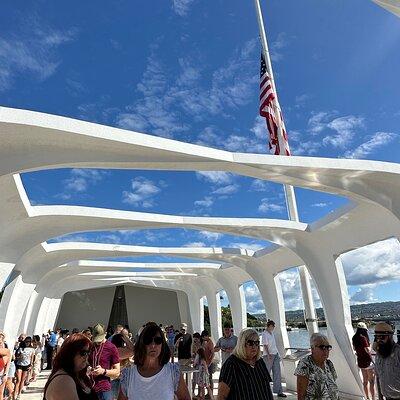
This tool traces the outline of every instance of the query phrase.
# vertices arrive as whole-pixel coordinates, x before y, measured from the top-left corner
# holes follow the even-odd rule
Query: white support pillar
[[[18,275],[13,281],[8,284],[3,294],[2,300],[0,304],[0,327],[5,333],[8,341],[11,343],[15,340],[19,333],[20,324],[30,297],[36,285],[37,284],[24,283],[21,275]]]
[[[224,284],[224,289],[227,295],[229,302],[231,311],[233,327],[235,335],[239,334],[241,330],[247,326],[247,320],[246,303],[244,297],[243,288],[240,289],[239,286],[234,285],[226,280],[223,284]]]
[[[206,290],[206,295],[208,306],[210,321],[211,332],[210,333],[214,343],[222,336],[222,321],[221,310],[220,293],[210,288]]]
[[[311,285],[311,278],[309,273],[307,267],[303,265],[298,268],[301,289],[304,307],[305,317],[305,321],[306,325],[309,335],[319,332],[317,318],[315,307],[313,300]]]
[[[341,372],[338,376],[338,386],[340,391],[344,397],[362,397],[362,385],[359,368],[357,367],[351,340],[354,333],[352,324],[348,291],[342,264],[339,258],[334,259],[329,250],[318,247],[318,254],[307,249],[302,249],[302,257],[306,262],[312,275],[320,297],[323,306],[328,329],[329,340],[333,347],[330,357],[334,364],[337,371]]]
[[[188,324],[188,329],[191,333],[193,331],[192,320],[191,322],[190,313],[188,300],[188,296],[186,292],[179,290],[177,292],[177,296],[179,311],[181,323],[183,323],[183,322]]]
[[[280,281],[277,275],[274,276],[265,266],[254,265],[251,270],[251,274],[259,290],[265,306],[266,315],[276,323],[274,332],[278,349],[281,356],[285,356],[285,349],[290,347],[286,326],[285,310],[282,290]]]
[[[188,298],[190,314],[192,325],[193,332],[191,333],[197,332],[201,333],[202,330],[204,330],[204,298],[203,294],[200,294],[197,289],[194,285],[190,285],[190,291],[191,295]]]

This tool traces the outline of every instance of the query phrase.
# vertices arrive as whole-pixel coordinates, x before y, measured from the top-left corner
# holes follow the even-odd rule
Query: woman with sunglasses
[[[333,363],[328,359],[330,350],[333,348],[329,343],[327,337],[319,333],[313,333],[310,338],[311,354],[305,357],[300,360],[294,374],[297,376],[297,396],[298,400],[325,399],[334,400],[338,399],[338,388],[336,383],[337,375]]]
[[[271,379],[266,366],[261,357],[259,334],[253,329],[247,327],[240,332],[236,346],[231,354],[224,363],[222,367],[219,379],[218,394],[217,400],[272,400],[273,396],[270,386]]]
[[[88,366],[88,356],[90,351],[91,343],[89,339],[84,335],[80,333],[76,333],[67,338],[54,359],[52,371],[44,388],[44,400],[98,400],[97,396],[92,389],[93,383],[88,376],[87,372]]]
[[[170,351],[164,335],[160,327],[154,323],[149,323],[144,328],[135,344],[134,353],[134,365],[123,370],[121,377],[121,386],[118,400],[130,400],[134,399],[147,400],[173,400],[175,395],[178,400],[190,400],[189,392],[186,386],[178,364],[170,363]]]

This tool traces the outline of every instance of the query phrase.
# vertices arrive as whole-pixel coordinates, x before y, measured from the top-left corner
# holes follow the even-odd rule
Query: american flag
[[[266,118],[266,122],[269,133],[269,148],[271,152],[276,155],[284,155],[291,156],[288,142],[287,135],[280,109],[275,111],[273,101],[275,98],[275,94],[273,90],[269,74],[268,74],[263,53],[261,55],[260,80],[260,107],[259,111],[261,116]],[[280,146],[278,136],[278,129],[276,112],[280,113],[282,123],[283,143],[283,149],[280,149]]]

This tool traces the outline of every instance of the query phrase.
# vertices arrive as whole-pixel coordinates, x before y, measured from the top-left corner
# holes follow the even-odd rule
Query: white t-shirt
[[[23,366],[27,366],[31,364],[32,355],[35,353],[35,349],[31,347],[27,347],[23,349],[19,348],[16,352],[16,365]]]
[[[174,400],[174,395],[178,388],[180,375],[180,369],[178,364],[174,364],[169,362],[155,375],[151,377],[143,377],[138,371],[136,365],[123,369],[121,376],[121,390],[129,400],[135,399],[146,400]]]
[[[268,354],[265,349],[263,347],[263,355],[267,355],[267,354],[273,355],[278,354],[278,350],[276,344],[275,338],[273,334],[265,330],[262,334],[262,344],[268,348]]]

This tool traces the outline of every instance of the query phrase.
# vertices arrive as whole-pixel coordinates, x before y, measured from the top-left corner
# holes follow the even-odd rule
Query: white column
[[[195,286],[191,285],[187,285],[190,286],[190,291],[191,295],[188,296],[189,307],[192,326],[193,332],[191,333],[197,332],[201,333],[202,330],[204,330],[204,307],[203,294],[199,293]]]
[[[220,293],[212,289],[207,289],[206,292],[210,322],[211,331],[210,333],[214,343],[222,336],[222,319],[221,312]]]
[[[305,265],[298,268],[299,275],[305,314],[305,321],[306,325],[309,335],[319,332],[317,318],[315,307],[313,300],[310,275]]]
[[[177,292],[177,296],[179,311],[181,323],[183,323],[183,322],[188,324],[188,330],[192,332],[193,330],[192,322],[190,317],[190,313],[188,300],[188,296],[186,292],[179,290]],[[179,329],[179,326],[174,328]]]
[[[285,310],[282,290],[280,281],[277,275],[274,276],[265,266],[256,265],[255,264],[251,270],[251,274],[259,290],[265,306],[266,315],[276,323],[274,332],[278,349],[281,356],[285,356],[285,349],[290,347],[286,326]]]
[[[16,338],[20,332],[18,332],[22,318],[30,297],[36,285],[37,284],[24,283],[21,275],[18,275],[13,281],[8,284],[3,294],[2,300],[0,304],[0,327],[5,333],[8,341],[12,343]]]
[[[305,260],[319,293],[320,298],[323,306],[328,329],[329,340],[333,347],[330,357],[334,364],[337,371],[341,371],[338,375],[338,386],[343,395],[362,396],[362,385],[360,377],[360,372],[357,366],[352,345],[351,339],[354,333],[352,324],[348,291],[342,264],[339,258],[335,259],[328,251],[320,246],[317,250],[322,253],[315,254],[307,249],[303,249],[301,257]]]
[[[230,306],[232,318],[233,327],[235,335],[239,334],[241,330],[247,326],[247,320],[246,305],[243,292],[243,288],[240,289],[239,286],[230,285],[225,282],[224,284],[224,288],[228,298]]]

